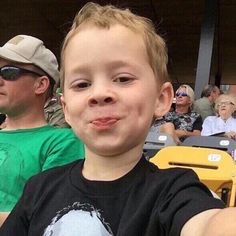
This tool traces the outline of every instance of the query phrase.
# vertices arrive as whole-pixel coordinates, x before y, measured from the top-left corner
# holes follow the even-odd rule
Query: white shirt
[[[232,117],[228,118],[226,121],[226,123],[221,117],[215,116],[208,116],[204,121],[202,127],[201,135],[204,136],[208,136],[217,133],[224,132],[228,132],[232,131],[236,132],[236,119]]]

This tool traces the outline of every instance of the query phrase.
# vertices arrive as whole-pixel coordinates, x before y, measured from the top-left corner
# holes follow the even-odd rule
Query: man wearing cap
[[[44,112],[44,106],[47,99],[52,96],[54,85],[58,83],[59,77],[58,64],[55,56],[50,50],[45,47],[43,42],[35,37],[24,35],[17,35],[0,48],[0,112],[7,115],[6,127],[0,131],[0,225],[12,209],[22,193],[25,183],[31,176],[49,168],[65,164],[75,160],[83,158],[84,154],[83,144],[74,134],[69,128],[58,128],[48,125],[45,119]]]

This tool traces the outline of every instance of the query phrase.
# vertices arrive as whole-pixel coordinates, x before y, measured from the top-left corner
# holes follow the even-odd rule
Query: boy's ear
[[[170,82],[165,82],[162,86],[160,90],[160,93],[158,98],[157,99],[156,103],[156,107],[154,115],[156,118],[164,116],[167,112],[169,112],[171,106],[173,101],[174,95],[174,93],[172,85]]]
[[[69,120],[67,108],[66,104],[63,93],[60,97],[61,103],[63,109],[64,115],[66,121],[70,126],[70,120]]]

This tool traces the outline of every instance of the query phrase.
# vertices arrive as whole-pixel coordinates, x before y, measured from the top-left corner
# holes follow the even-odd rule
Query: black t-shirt
[[[198,181],[197,176],[190,170],[175,168],[163,170],[158,169],[155,165],[142,158],[139,162],[128,174],[114,181],[89,181],[82,176],[82,171],[83,161],[77,161],[71,164],[46,171],[39,174],[30,179],[26,186],[22,197],[0,230],[0,236],[73,236],[108,236],[112,235],[123,236],[168,236],[175,236],[179,235],[184,223],[193,216],[205,210],[215,208],[224,208],[223,204],[220,200],[214,199],[208,189]]]

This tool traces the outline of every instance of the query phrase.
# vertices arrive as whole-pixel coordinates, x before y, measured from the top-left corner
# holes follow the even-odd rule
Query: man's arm
[[[9,214],[9,212],[0,212],[0,228],[1,226],[6,219]]]
[[[219,236],[235,236],[236,234],[236,226],[235,222],[236,216],[236,209],[234,206],[233,208],[217,209],[208,210],[198,214],[190,219],[190,220],[186,222],[181,231],[181,236],[212,236],[210,235]]]
[[[176,133],[175,132],[175,128],[173,124],[174,123],[168,122],[161,124],[160,127],[160,132],[163,132],[169,134],[174,140],[177,145],[178,143],[179,145],[180,141]]]

